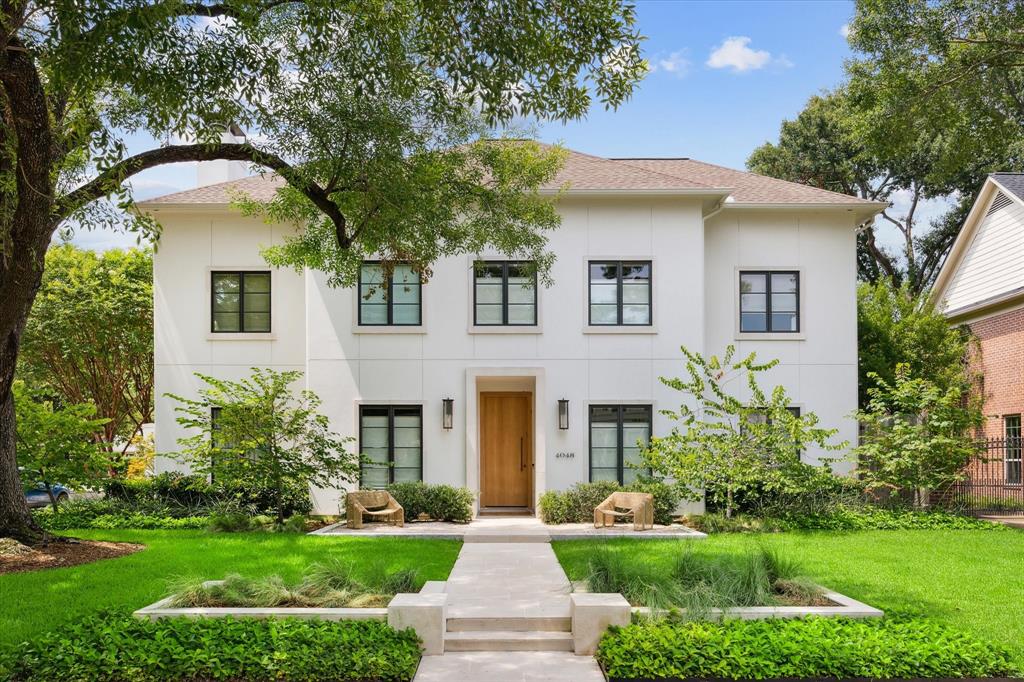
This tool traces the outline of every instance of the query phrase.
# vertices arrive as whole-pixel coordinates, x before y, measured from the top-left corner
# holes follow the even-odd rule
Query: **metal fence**
[[[980,441],[978,455],[966,466],[964,479],[951,487],[944,496],[946,504],[968,513],[975,514],[1024,515],[1024,472],[1022,468],[1022,437],[993,438]]]

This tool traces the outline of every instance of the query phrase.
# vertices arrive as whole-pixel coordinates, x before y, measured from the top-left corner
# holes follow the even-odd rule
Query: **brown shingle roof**
[[[731,201],[739,203],[796,204],[870,204],[859,198],[688,159],[609,159],[569,150],[566,162],[555,178],[545,189],[554,190],[568,184],[570,191],[617,192],[679,192],[714,195],[729,195]],[[264,176],[257,176],[200,187],[139,202],[142,206],[176,204],[227,204],[239,193],[257,200],[269,200],[284,182],[279,176],[269,173]]]
[[[674,159],[613,159],[618,163],[674,176],[684,179],[695,179],[713,186],[734,188],[729,200],[737,203],[798,204],[868,204],[872,203],[856,197],[809,186],[684,158]]]

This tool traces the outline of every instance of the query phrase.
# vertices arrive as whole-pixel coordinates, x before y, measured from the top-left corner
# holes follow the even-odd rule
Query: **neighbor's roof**
[[[993,173],[989,176],[1001,185],[1006,190],[1012,193],[1019,199],[1024,201],[1024,173],[999,172]]]
[[[542,188],[551,192],[567,186],[569,193],[647,193],[688,194],[727,197],[732,204],[783,205],[849,205],[863,208],[876,207],[877,203],[800,184],[727,168],[685,158],[661,159],[644,158],[610,159],[568,150],[565,163],[552,182]],[[139,206],[229,204],[239,193],[255,200],[269,200],[284,182],[278,176],[269,173],[263,176],[257,176],[200,187],[139,202]]]

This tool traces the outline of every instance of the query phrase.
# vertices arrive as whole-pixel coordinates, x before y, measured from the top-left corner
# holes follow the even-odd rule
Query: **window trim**
[[[1003,459],[1004,467],[1003,473],[1005,485],[1014,486],[1020,486],[1024,477],[1024,448],[1022,448],[1022,437],[1024,424],[1020,413],[1002,414],[1002,421],[1004,444],[1004,455]],[[1016,419],[1017,436],[1009,436],[1007,419]],[[1012,461],[1017,464],[1017,475],[1012,481],[1009,472],[1009,465]],[[1016,440],[1016,444],[1011,446],[1010,440]],[[1013,451],[1014,457],[1009,457]]]
[[[362,295],[362,288],[363,282],[362,275],[363,267],[367,265],[382,265],[382,260],[365,260],[360,264],[355,292],[356,302],[356,326],[365,329],[397,328],[414,332],[421,330],[423,325],[423,289],[424,285],[422,275],[417,273],[419,290],[418,311],[417,321],[413,323],[397,323],[393,322],[394,304],[393,294],[394,286],[393,272],[388,278],[387,285],[387,323],[364,323],[362,313],[363,300]],[[399,265],[408,263],[395,263]]]
[[[652,329],[654,325],[654,278],[655,274],[654,259],[641,257],[635,258],[610,258],[588,257],[585,260],[586,304],[586,329],[591,330],[616,329],[620,328],[645,330]],[[648,265],[650,272],[647,284],[648,296],[649,319],[646,323],[638,324],[623,322],[623,281],[622,272],[624,264],[644,264]],[[615,324],[601,323],[595,324],[592,319],[592,295],[591,268],[593,264],[617,265],[616,294],[617,320]]]
[[[654,436],[654,403],[645,401],[625,401],[620,403],[600,402],[586,402],[587,429],[588,481],[593,483],[593,444],[592,440],[593,430],[593,408],[616,408],[618,413],[616,424],[617,433],[616,454],[616,461],[617,479],[619,486],[623,485],[625,467],[624,456],[623,416],[625,407],[644,407],[648,409],[650,438]],[[647,468],[648,476],[652,470]]]
[[[802,273],[797,269],[738,269],[737,284],[739,295],[737,299],[737,326],[739,333],[744,334],[774,334],[797,335],[802,333],[801,288]],[[772,292],[771,283],[773,274],[791,274],[796,276],[796,330],[778,330],[772,329]],[[766,289],[764,293],[765,301],[766,329],[746,331],[742,329],[742,279],[743,275],[761,275],[765,277],[765,285]]]
[[[210,296],[209,300],[210,304],[209,317],[210,322],[209,334],[214,336],[229,335],[246,335],[252,338],[254,334],[259,336],[255,338],[265,338],[273,334],[273,298],[275,289],[273,271],[269,269],[264,270],[217,268],[210,268],[208,272],[208,279]],[[244,281],[246,275],[268,275],[269,289],[268,295],[270,303],[268,310],[268,330],[252,331],[244,329],[244,302],[245,294]],[[223,330],[219,331],[214,328],[214,315],[216,314],[215,299],[217,293],[214,286],[214,279],[219,275],[239,275],[239,306],[238,315],[239,329],[232,331]]]
[[[358,449],[361,457],[363,449],[363,414],[365,409],[387,409],[388,427],[388,452],[387,481],[386,485],[394,484],[394,421],[396,409],[415,409],[419,411],[420,420],[419,425],[420,454],[418,480],[423,482],[423,463],[425,452],[423,435],[424,405],[415,403],[360,403],[357,410],[358,428]],[[364,465],[360,462],[359,473],[359,487],[363,489],[363,473]]]
[[[508,295],[509,281],[509,266],[529,264],[534,261],[513,260],[477,259],[473,261],[471,276],[472,286],[472,320],[471,324],[473,328],[488,329],[511,327],[532,329],[538,326],[539,316],[538,280],[536,271],[533,272],[533,299],[534,321],[528,324],[509,322],[509,299]],[[487,266],[501,265],[502,269],[502,301],[501,305],[502,321],[498,323],[482,323],[477,320],[477,290],[476,269],[478,265]]]

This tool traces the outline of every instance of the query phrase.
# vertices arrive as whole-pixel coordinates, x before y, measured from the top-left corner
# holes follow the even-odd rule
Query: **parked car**
[[[47,492],[46,486],[43,482],[38,482],[33,485],[26,486],[25,495],[26,502],[30,508],[38,508],[47,506],[51,504],[50,497]],[[60,504],[69,501],[71,492],[68,488],[60,484],[51,484],[50,486],[54,499]]]

